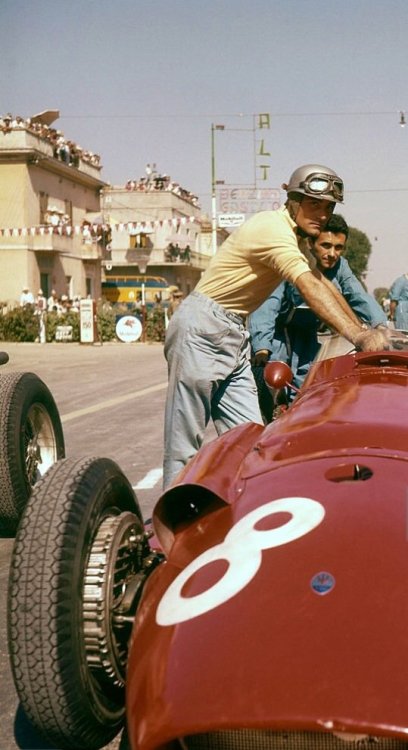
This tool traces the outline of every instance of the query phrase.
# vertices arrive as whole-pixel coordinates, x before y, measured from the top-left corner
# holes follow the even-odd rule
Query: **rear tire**
[[[64,457],[65,451],[63,432],[59,413],[53,397],[45,383],[33,373],[11,373],[0,376],[0,530],[10,533],[15,531],[24,508],[36,482],[56,461]]]
[[[131,625],[120,623],[113,613],[126,589],[126,585],[137,573],[138,559],[134,540],[144,532],[142,519],[132,487],[117,465],[108,458],[89,459],[66,459],[55,464],[37,484],[27,505],[18,530],[11,564],[8,607],[9,652],[16,689],[25,712],[32,723],[55,747],[68,750],[91,750],[105,746],[121,729],[124,718],[124,681],[127,658],[127,646]]]

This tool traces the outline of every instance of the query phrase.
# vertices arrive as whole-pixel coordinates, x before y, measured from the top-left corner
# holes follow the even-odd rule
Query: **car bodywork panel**
[[[135,623],[127,677],[128,728],[134,750],[167,749],[176,738],[195,733],[242,727],[343,732],[393,736],[408,739],[408,654],[405,645],[408,620],[407,490],[408,482],[408,353],[383,352],[375,355],[355,354],[315,363],[298,398],[287,412],[269,426],[247,425],[236,428],[202,449],[158,503],[154,516],[155,530],[168,558],[149,578]]]

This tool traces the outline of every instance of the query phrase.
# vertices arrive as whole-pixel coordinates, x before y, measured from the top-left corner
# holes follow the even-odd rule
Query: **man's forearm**
[[[322,275],[321,274],[321,279],[325,284],[329,286],[330,291],[334,294],[338,302],[344,311],[351,319],[355,324],[361,326],[361,322],[360,320],[354,311],[350,306],[345,298],[338,288]]]
[[[313,273],[306,272],[299,277],[296,283],[297,288],[309,306],[316,314],[320,319],[354,344],[363,330],[363,326],[337,290],[333,291],[332,285],[320,279]]]

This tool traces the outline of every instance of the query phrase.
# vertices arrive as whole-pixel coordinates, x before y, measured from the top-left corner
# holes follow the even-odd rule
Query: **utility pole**
[[[223,125],[216,125],[212,124],[211,127],[211,207],[212,229],[212,254],[215,255],[217,251],[217,215],[216,192],[216,183],[215,150],[215,130],[224,130],[225,126]]]

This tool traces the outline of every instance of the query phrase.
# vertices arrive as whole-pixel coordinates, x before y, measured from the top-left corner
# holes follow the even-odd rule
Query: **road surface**
[[[161,484],[163,413],[167,382],[166,365],[161,344],[129,344],[113,343],[87,346],[78,344],[0,344],[0,349],[9,352],[10,362],[0,368],[0,374],[15,371],[34,371],[49,387],[57,404],[62,419],[67,456],[105,456],[113,458],[121,467],[135,489],[144,517],[149,517],[154,503],[160,494]],[[13,540],[0,538],[0,701],[1,708],[0,750],[50,750],[50,746],[33,731],[22,711],[15,693],[8,660],[7,645],[6,605],[8,572]],[[105,750],[125,750],[125,739],[119,737],[107,746]]]

